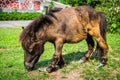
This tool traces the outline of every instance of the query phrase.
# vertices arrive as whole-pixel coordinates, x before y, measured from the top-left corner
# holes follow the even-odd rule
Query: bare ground
[[[81,68],[77,68],[79,69],[71,70],[70,72],[66,73],[64,73],[59,70],[48,75],[53,76],[54,76],[54,78],[49,80],[82,80],[84,79],[80,77],[80,74]]]
[[[4,49],[5,48],[0,48],[0,52],[3,52],[7,50],[12,50],[12,48]]]
[[[76,68],[78,69],[71,70],[68,72],[62,72],[61,69],[58,70],[54,72],[50,73],[41,72],[34,70],[36,71],[32,71],[28,73],[28,76],[38,76],[42,74],[47,74],[48,76],[48,77],[43,79],[42,77],[42,79],[38,78],[33,79],[36,80],[84,80],[84,79],[80,77],[80,73],[82,69],[83,68]]]

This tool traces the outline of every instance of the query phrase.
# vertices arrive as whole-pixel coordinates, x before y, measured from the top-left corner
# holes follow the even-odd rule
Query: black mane
[[[45,25],[49,25],[53,23],[53,22],[52,18],[57,19],[57,18],[54,14],[54,13],[59,11],[62,9],[57,8],[59,9],[56,8],[51,10],[50,9],[49,13],[48,13],[45,15],[43,15],[37,18],[26,27],[22,32],[19,39],[21,42],[29,35],[30,36],[35,36],[33,34],[40,28],[41,28]]]

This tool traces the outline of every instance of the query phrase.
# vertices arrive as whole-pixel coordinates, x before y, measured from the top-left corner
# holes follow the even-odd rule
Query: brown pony
[[[50,66],[46,69],[49,72],[51,72],[55,70],[57,65],[58,66],[60,67],[64,65],[64,62],[62,56],[62,52],[63,44],[66,43],[76,43],[81,41],[85,38],[88,45],[88,50],[84,56],[80,59],[80,62],[84,62],[88,60],[90,57],[94,49],[94,42],[93,37],[97,43],[97,47],[95,52],[99,52],[100,50],[100,54],[102,54],[101,60],[101,64],[104,65],[106,64],[107,60],[108,46],[106,42],[106,20],[104,14],[105,13],[95,11],[92,7],[88,6],[81,6],[77,7],[73,7],[64,9],[54,9],[45,15],[43,15],[40,17],[36,19],[29,25],[24,29],[23,30],[20,36],[20,41],[22,45],[22,47],[24,51],[24,65],[28,71],[33,69],[35,64],[38,60],[41,54],[43,53],[44,49],[44,44],[47,40],[48,41],[54,44],[55,50],[55,52],[53,56],[53,61]]]

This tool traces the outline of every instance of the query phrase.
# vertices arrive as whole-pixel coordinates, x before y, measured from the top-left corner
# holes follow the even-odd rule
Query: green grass
[[[41,68],[46,67],[51,63],[53,54],[54,52],[54,48],[52,44],[48,42],[45,45],[45,49],[44,53],[40,58],[36,66],[34,71],[29,72],[24,68],[23,61],[24,57],[22,48],[18,39],[19,37],[19,35],[22,30],[21,28],[0,28],[0,80],[56,80],[56,76],[47,73],[37,71],[40,66]],[[87,46],[85,41],[79,42],[81,43],[71,44],[65,44],[63,50],[63,56],[66,64],[63,68],[56,72],[56,74],[59,73],[63,74],[61,76],[57,76],[61,78],[61,80],[63,79],[63,80],[68,78],[69,77],[65,75],[67,74],[71,74],[69,73],[76,70],[80,78],[82,78],[85,80],[120,80],[120,34],[109,34],[111,33],[107,34],[107,39],[109,47],[108,59],[109,57],[108,63],[106,66],[102,67],[95,71],[95,69],[94,71],[95,66],[99,64],[99,60],[95,59],[94,58],[83,64],[78,64],[77,61],[84,55],[86,50],[87,50]],[[71,75],[72,77],[72,74]]]

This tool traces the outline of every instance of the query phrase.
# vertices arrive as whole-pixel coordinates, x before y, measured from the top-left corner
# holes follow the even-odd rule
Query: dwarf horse
[[[92,7],[88,6],[77,6],[79,7],[74,7],[62,9],[54,9],[52,10],[48,13],[39,17],[36,19],[24,29],[23,30],[20,36],[20,40],[22,47],[24,51],[24,66],[25,66],[27,70],[33,70],[34,67],[40,56],[43,52],[44,50],[44,46],[45,42],[49,41],[49,42],[53,43],[55,48],[55,52],[53,56],[53,61],[50,66],[46,69],[47,72],[51,72],[55,70],[56,69],[56,65],[61,67],[62,66],[64,65],[64,61],[62,57],[62,52],[63,44],[66,43],[74,43],[82,41],[85,38],[88,45],[88,50],[84,56],[79,60],[82,62],[83,62],[87,61],[90,57],[94,49],[94,42],[93,37],[97,43],[97,47],[95,52],[102,52],[99,54],[102,54],[101,60],[101,64],[105,65],[107,61],[108,46],[106,42],[106,20],[103,12],[99,12],[94,10]],[[101,51],[98,51],[99,50]]]

